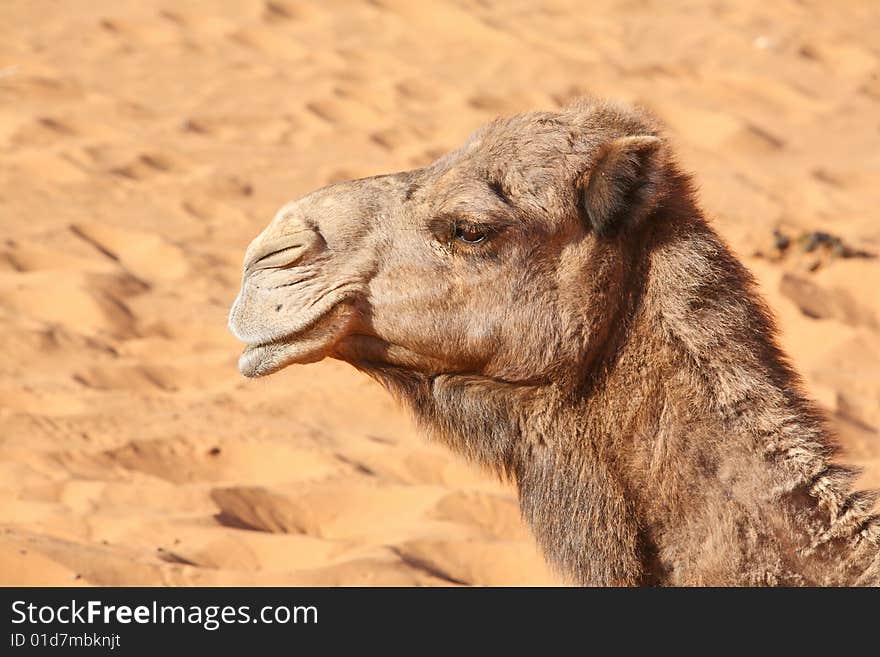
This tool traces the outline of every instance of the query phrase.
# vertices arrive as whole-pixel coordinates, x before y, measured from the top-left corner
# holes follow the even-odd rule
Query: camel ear
[[[625,223],[641,218],[654,206],[660,174],[660,154],[661,138],[649,135],[619,137],[602,146],[594,164],[580,179],[579,190],[582,209],[591,228],[599,235],[611,235]]]

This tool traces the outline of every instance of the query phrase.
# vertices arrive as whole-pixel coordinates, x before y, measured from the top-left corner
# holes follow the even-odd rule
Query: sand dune
[[[588,7],[572,2],[415,2],[169,1],[64,3],[36,0],[0,5],[0,477],[0,584],[417,585],[555,584],[520,520],[513,489],[427,442],[381,389],[346,366],[332,361],[255,381],[242,381],[234,367],[240,347],[225,329],[225,314],[237,291],[242,251],[282,203],[328,182],[420,166],[461,142],[471,130],[498,113],[556,107],[582,92],[643,102],[667,122],[686,169],[696,172],[704,207],[756,275],[782,326],[784,345],[829,415],[852,460],[865,467],[864,483],[880,487],[880,259],[880,132],[879,8],[872,3],[743,2],[703,5],[602,0]]]

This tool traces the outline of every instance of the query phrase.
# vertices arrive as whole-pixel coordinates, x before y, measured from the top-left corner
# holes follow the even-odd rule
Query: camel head
[[[600,347],[621,301],[619,287],[631,259],[626,253],[645,218],[664,199],[666,149],[653,121],[632,110],[609,104],[581,102],[556,113],[537,112],[496,120],[474,133],[462,147],[422,169],[329,185],[283,207],[245,252],[242,288],[228,318],[231,331],[247,345],[238,364],[243,375],[254,377],[269,374],[289,365],[336,357],[363,369],[390,367],[426,374],[467,373],[507,382],[546,381],[582,370],[586,358]]]
[[[531,113],[494,121],[471,136],[462,147],[422,169],[330,185],[284,207],[246,251],[242,287],[228,318],[231,331],[247,344],[238,367],[252,377],[328,357],[342,359],[373,376],[408,404],[419,422],[460,454],[516,481],[522,513],[551,565],[572,580],[590,584],[873,583],[880,581],[880,518],[870,513],[873,496],[851,491],[852,472],[828,462],[834,445],[775,342],[772,317],[754,290],[753,279],[703,218],[686,177],[677,168],[654,122],[631,109],[584,101],[554,113]]]

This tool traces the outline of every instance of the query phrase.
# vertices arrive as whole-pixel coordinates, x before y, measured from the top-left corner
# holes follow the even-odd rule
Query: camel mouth
[[[307,364],[317,362],[328,356],[336,344],[347,334],[352,314],[344,304],[339,304],[323,316],[318,318],[300,331],[264,342],[247,344],[238,360],[238,370],[244,377],[257,378],[270,375],[294,364]]]
[[[238,360],[238,369],[243,376],[250,378],[258,378],[272,374],[292,364],[306,364],[323,359],[320,349],[310,349],[297,342],[269,342],[271,343],[247,345]]]

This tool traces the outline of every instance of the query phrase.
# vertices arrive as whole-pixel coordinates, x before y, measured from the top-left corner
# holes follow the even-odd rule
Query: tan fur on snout
[[[329,186],[287,206],[247,252],[241,292],[230,315],[230,329],[250,345],[241,359],[241,370],[250,377],[329,356],[345,360],[382,382],[408,405],[430,433],[467,458],[516,481],[522,511],[549,562],[574,582],[610,585],[811,585],[880,584],[880,518],[872,513],[874,496],[850,491],[854,471],[832,463],[835,446],[815,405],[802,394],[800,381],[776,343],[774,323],[750,276],[707,222],[659,124],[640,110],[585,100],[556,112],[536,112],[498,120],[477,131],[461,148],[423,169]]]

